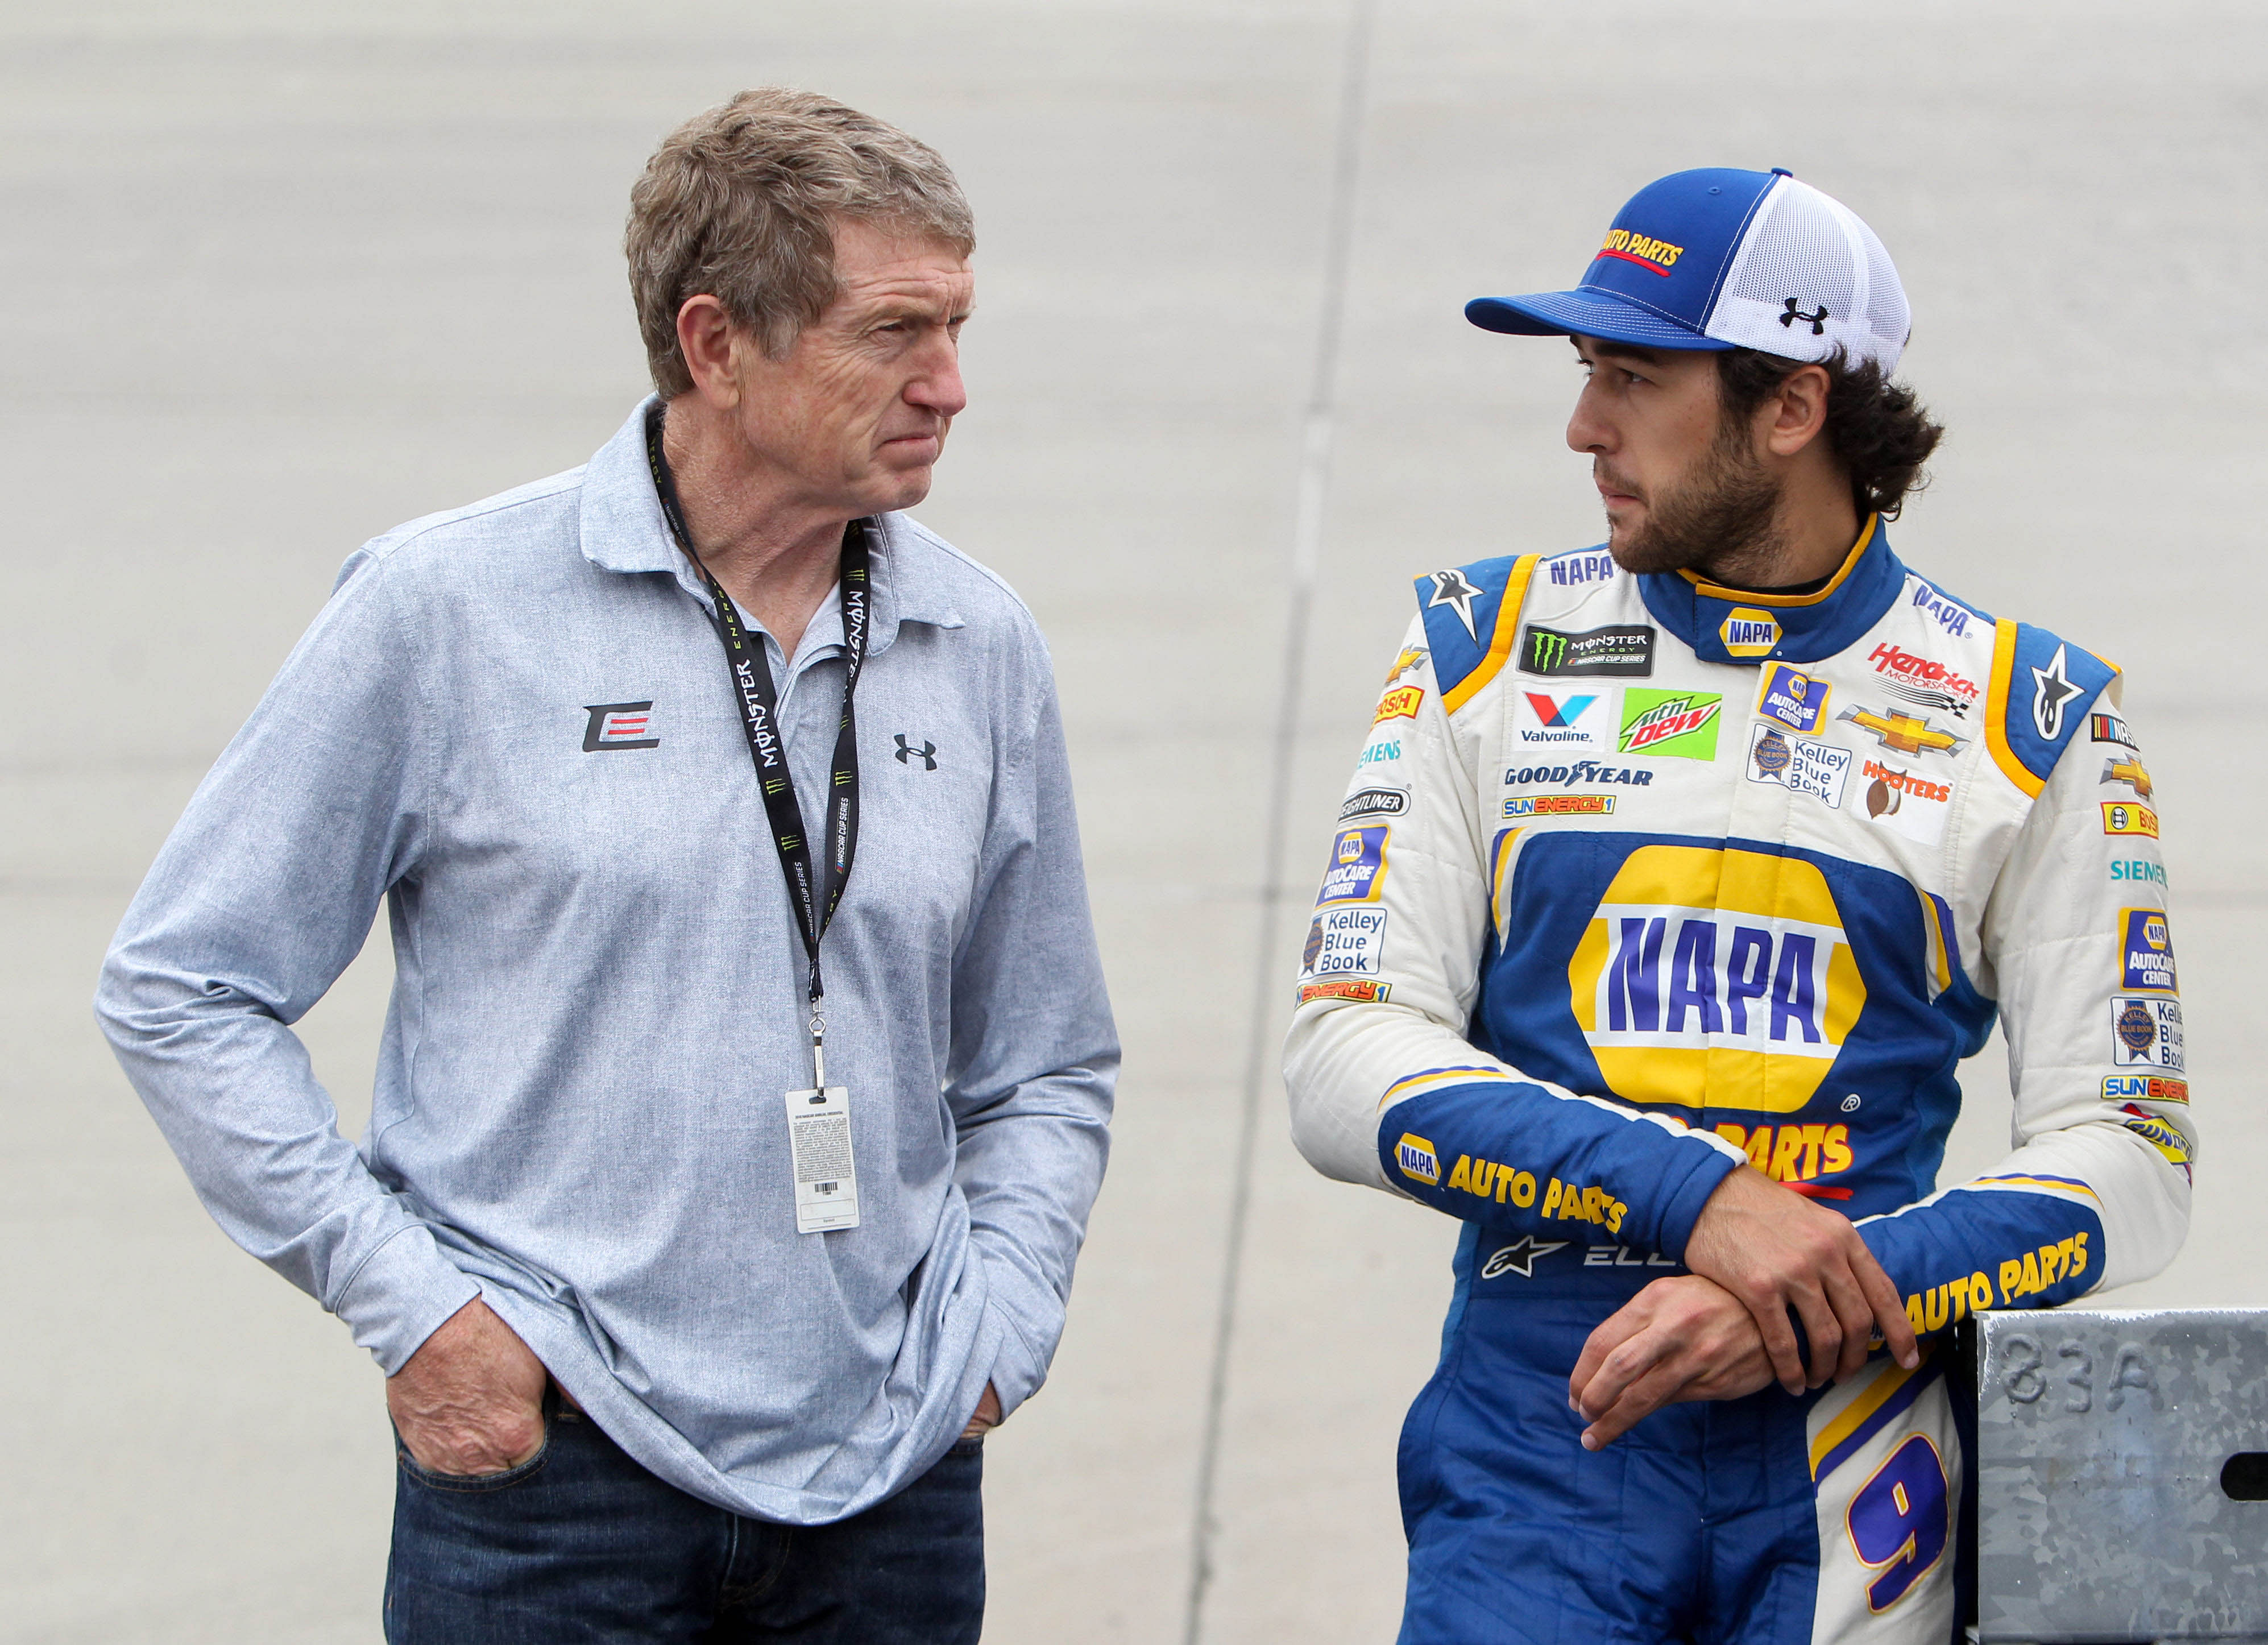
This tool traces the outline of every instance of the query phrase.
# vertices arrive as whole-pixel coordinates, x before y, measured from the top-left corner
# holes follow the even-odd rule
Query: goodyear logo
[[[2156,839],[2160,833],[2158,815],[2151,808],[2138,803],[2101,802],[2103,830],[2106,835],[2140,835]]]
[[[1664,277],[1668,277],[1685,247],[1624,228],[1616,227],[1607,233],[1599,255],[1631,262]]]
[[[2102,1079],[2102,1100],[2122,1102],[2134,1100],[2187,1104],[2190,1099],[2188,1084],[2183,1079],[2136,1075],[2110,1075]]]
[[[1440,1175],[1439,1158],[1433,1145],[1427,1140],[1405,1132],[1400,1139],[1396,1149],[1396,1163],[1404,1176],[1429,1185],[1438,1184]]]
[[[1388,690],[1381,698],[1373,719],[1374,725],[1393,718],[1415,717],[1425,695],[1424,689],[1414,685],[1397,687]]]
[[[1727,653],[1737,659],[1758,659],[1766,655],[1778,644],[1783,635],[1779,625],[1769,612],[1754,608],[1734,607],[1720,624],[1719,634]]]
[[[1830,696],[1831,686],[1785,662],[1771,665],[1765,672],[1757,707],[1758,713],[1794,732],[1816,735]]]
[[[2176,965],[2166,915],[2156,909],[2124,909],[2120,911],[2123,985],[2125,989],[2172,992],[2177,989]]]
[[[1573,955],[1568,970],[1573,1014],[1613,1094],[1633,1102],[1790,1114],[1813,1097],[1861,1013],[1867,995],[1831,891],[1818,867],[1800,859],[1734,849],[1649,845],[1634,851],[1609,885]]]

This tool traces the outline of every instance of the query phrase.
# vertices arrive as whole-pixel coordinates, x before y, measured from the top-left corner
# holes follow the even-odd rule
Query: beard
[[[1746,424],[1729,419],[1688,473],[1648,498],[1644,521],[1624,535],[1610,535],[1609,550],[1617,564],[1632,573],[1703,571],[1767,561],[1777,543],[1776,519],[1781,491],[1749,446]],[[1635,491],[1627,480],[1614,474],[1602,458],[1595,460],[1601,475],[1620,490]]]

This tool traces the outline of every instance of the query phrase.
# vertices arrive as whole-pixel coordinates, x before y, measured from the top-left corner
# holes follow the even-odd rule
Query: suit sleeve
[[[1406,1195],[1454,1216],[1509,1229],[1566,1229],[1569,1221],[1595,1225],[1595,1241],[1616,1240],[1678,1256],[1715,1185],[1744,1158],[1727,1143],[1674,1121],[1531,1078],[1466,1039],[1485,957],[1496,941],[1491,910],[1493,877],[1480,804],[1480,763],[1494,755],[1483,727],[1501,705],[1493,690],[1469,697],[1454,719],[1444,708],[1422,619],[1413,624],[1345,798],[1308,930],[1285,1065],[1296,1146],[1322,1174]]]
[[[1859,1228],[1903,1294],[1916,1327],[1937,1330],[1974,1308],[2044,1306],[2153,1275],[2172,1258],[2186,1233],[2195,1148],[2172,941],[2164,908],[2165,874],[2146,771],[2116,712],[2116,681],[2058,756],[1996,882],[1984,917],[1981,981],[1999,1000],[2014,1093],[2013,1152],[1985,1175]]]

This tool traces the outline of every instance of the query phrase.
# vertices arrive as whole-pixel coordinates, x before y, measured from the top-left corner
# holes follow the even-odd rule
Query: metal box
[[[2268,1309],[2134,1311],[2061,1309],[1983,1313],[1976,1318],[1977,1639],[1984,1642],[2145,1641],[2268,1636]]]

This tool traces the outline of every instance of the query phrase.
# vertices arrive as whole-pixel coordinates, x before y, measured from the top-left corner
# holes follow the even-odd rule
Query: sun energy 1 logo
[[[1651,845],[1635,850],[1610,884],[1568,966],[1572,1011],[1611,1091],[1631,1102],[1786,1113],[1804,1108],[1816,1091],[1859,1015],[1867,993],[1830,888],[1817,867],[1798,859],[1733,849]]]

